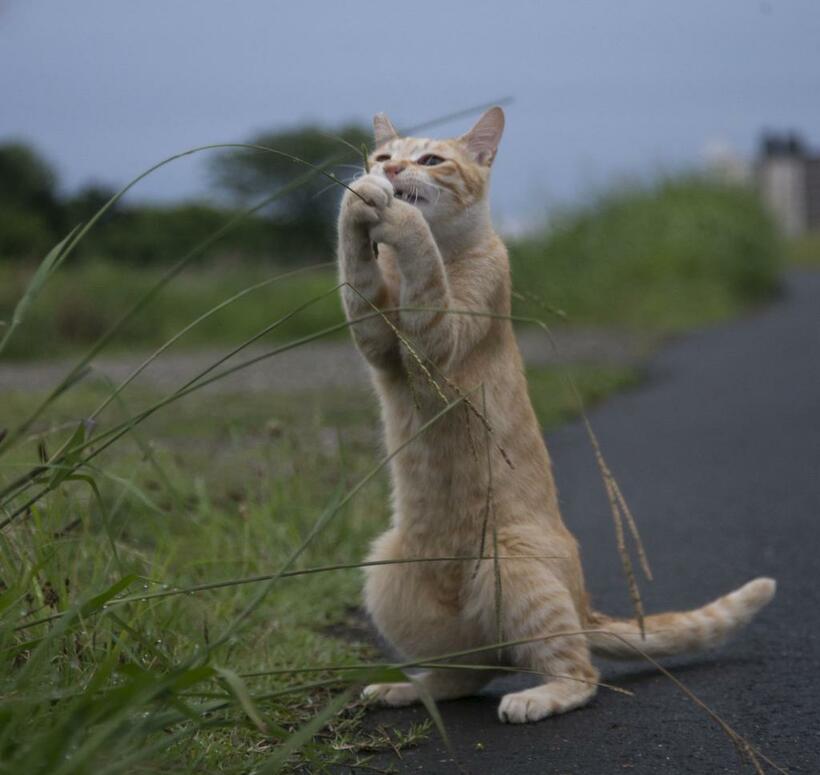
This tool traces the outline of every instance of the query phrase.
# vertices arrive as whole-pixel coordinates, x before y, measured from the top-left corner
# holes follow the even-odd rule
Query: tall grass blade
[[[104,333],[30,415],[0,442],[0,452],[18,440],[65,389],[67,384],[76,378],[77,373],[88,365],[91,361],[139,311],[143,309],[167,283],[173,279],[192,261],[247,217],[279,198],[305,184],[316,174],[322,174],[343,186],[343,182],[323,171],[327,164],[316,165],[292,156],[294,161],[309,167],[311,171],[298,177],[255,205],[236,214],[225,224],[195,246],[165,272],[155,284],[150,288]],[[106,203],[84,227],[72,233],[72,237],[60,254],[62,261],[104,213],[138,182],[162,166],[182,157],[208,150],[249,147],[291,157],[291,155],[261,146],[247,146],[243,144],[215,144],[194,148],[167,158],[133,180]]]
[[[346,327],[347,323],[341,323],[257,357],[224,370],[209,378],[204,378],[213,370],[309,306],[325,298],[336,291],[337,286],[309,300],[260,331],[210,365],[171,394],[137,415],[107,431],[85,441],[83,448],[94,444],[94,450],[83,459],[77,462],[75,468],[86,464],[104,451],[120,438],[131,431],[139,423],[143,421],[168,404],[185,396],[192,392],[260,361],[342,328]],[[47,485],[15,510],[0,522],[0,529],[4,528],[55,488]],[[33,479],[36,471],[43,467],[35,467],[29,474],[17,480],[3,491],[7,499],[0,505],[0,509],[7,507],[16,494],[11,490],[27,484]]]
[[[306,537],[287,559],[279,573],[272,579],[266,585],[251,602],[236,618],[209,650],[211,651],[217,646],[222,644],[262,601],[271,587],[290,567],[301,555],[329,521],[404,448],[415,440],[450,411],[461,403],[463,399],[458,398],[421,425],[415,433],[388,454],[350,489],[321,515],[311,529]]]
[[[460,772],[465,772],[459,761],[436,703],[429,691],[421,680],[417,680],[410,676],[410,680],[417,689],[421,701],[433,722],[444,744],[451,756]]]
[[[67,255],[66,247],[81,228],[77,225],[68,235],[49,251],[36,270],[13,312],[11,320],[7,325],[0,343],[0,355],[2,353],[14,332],[24,320],[30,307],[50,276],[59,266]]]
[[[269,581],[344,570],[358,570],[363,568],[388,565],[465,562],[544,560],[552,559],[565,560],[565,555],[460,555],[437,557],[420,557],[384,560],[373,560],[325,565],[294,570],[288,570],[212,582],[207,582],[190,586],[174,586],[170,589],[154,592],[146,592],[136,595],[119,597],[108,604],[109,608],[134,603],[139,603],[172,597],[192,595],[198,593]],[[54,614],[14,626],[14,630],[19,631],[60,619],[69,612],[59,612]],[[0,602],[6,598],[0,597]]]
[[[219,677],[223,679],[231,692],[248,717],[262,734],[268,734],[267,725],[261,715],[250,695],[244,682],[236,672],[228,668],[218,666],[214,665],[214,670]]]

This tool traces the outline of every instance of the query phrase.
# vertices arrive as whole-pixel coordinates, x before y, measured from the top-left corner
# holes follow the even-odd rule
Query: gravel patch
[[[302,390],[364,387],[368,385],[367,370],[350,340],[310,343],[266,359],[219,381],[204,390],[214,392],[297,392]],[[626,366],[640,363],[652,347],[649,337],[619,331],[571,328],[554,330],[551,340],[542,330],[526,329],[519,332],[519,343],[527,365],[542,366],[574,363],[583,365]],[[211,349],[177,352],[172,350],[150,365],[137,378],[136,383],[163,391],[175,389],[207,368],[224,354],[224,350]],[[45,390],[55,385],[75,363],[71,358],[39,361],[7,363],[0,366],[0,392],[24,390]],[[125,379],[147,356],[146,352],[99,357],[93,363],[93,370],[117,383]],[[270,352],[274,347],[248,349],[219,366],[220,370]]]

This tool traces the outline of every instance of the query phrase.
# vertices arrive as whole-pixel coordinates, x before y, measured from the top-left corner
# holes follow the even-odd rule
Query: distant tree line
[[[211,180],[222,204],[195,202],[164,205],[117,203],[92,230],[78,251],[77,259],[92,257],[136,263],[170,263],[214,232],[241,208],[254,205],[309,169],[281,155],[258,151],[221,152],[210,161]],[[0,261],[39,259],[77,224],[87,222],[116,192],[106,185],[90,184],[71,194],[61,194],[55,170],[31,146],[18,142],[0,143]],[[213,254],[287,263],[326,260],[333,250],[335,213],[341,188],[320,175],[254,214],[214,246]],[[314,125],[285,131],[261,133],[249,139],[248,143],[272,148],[317,164],[346,153],[350,166],[342,164],[328,170],[343,180],[354,176],[362,161],[353,150],[371,139],[368,133],[355,125],[327,131]]]

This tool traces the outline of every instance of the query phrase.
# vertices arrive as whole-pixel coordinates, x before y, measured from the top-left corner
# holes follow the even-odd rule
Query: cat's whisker
[[[425,181],[425,187],[434,191],[435,191],[435,197],[432,202],[433,206],[437,205],[439,201],[444,190],[444,187],[438,184],[433,181]]]

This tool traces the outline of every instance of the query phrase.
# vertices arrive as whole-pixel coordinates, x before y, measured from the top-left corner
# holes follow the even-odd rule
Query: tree
[[[26,144],[17,141],[0,145],[0,207],[33,214],[45,221],[52,228],[59,226],[60,208],[56,192],[56,175],[51,166]]]
[[[107,202],[115,195],[116,191],[105,184],[97,183],[89,183],[80,188],[77,192],[66,198],[63,203],[63,229],[67,231],[80,223],[85,223],[92,219]],[[105,223],[120,210],[120,205],[116,204],[103,215],[101,223]]]
[[[52,167],[27,145],[17,141],[0,145],[0,258],[16,258],[42,255],[53,243],[60,229],[61,210],[56,191],[56,176]]]
[[[216,184],[228,193],[236,202],[244,204],[262,199],[304,172],[306,168],[285,157],[261,151],[241,151],[217,156],[211,164],[212,176]],[[343,180],[352,178],[361,161],[345,142],[357,148],[372,141],[371,134],[359,126],[349,125],[336,130],[325,130],[313,124],[284,131],[259,133],[247,142],[284,152],[316,164],[346,152],[352,165],[339,165],[330,170]],[[318,174],[315,179],[274,203],[270,213],[278,218],[290,221],[294,227],[301,227],[310,243],[319,235],[324,242],[331,233],[340,195],[340,187]]]

